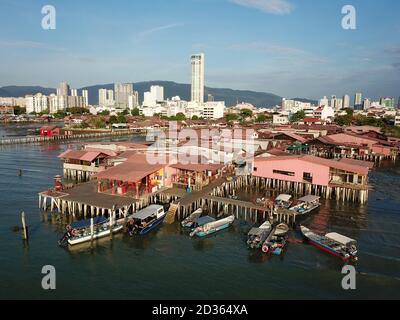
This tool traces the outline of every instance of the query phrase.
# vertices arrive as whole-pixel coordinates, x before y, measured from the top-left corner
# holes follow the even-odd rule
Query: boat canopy
[[[276,199],[276,201],[290,202],[289,201],[291,200],[292,196],[290,195],[284,194],[279,195]]]
[[[325,236],[330,239],[346,246],[354,244],[358,243],[355,241],[357,240],[352,239],[337,233],[329,233],[325,235]]]
[[[312,195],[308,195],[308,196],[303,197],[298,200],[304,202],[305,202],[309,203],[317,201],[321,198],[320,197]]]
[[[76,221],[70,224],[70,226],[74,229],[81,229],[90,227],[91,223],[91,219],[85,219],[87,220],[82,220]],[[103,224],[109,220],[105,217],[101,216],[96,216],[98,217],[93,218],[93,225],[98,225]]]
[[[248,236],[258,236],[262,235],[265,231],[265,229],[255,228],[253,228],[249,231]]]
[[[158,210],[161,209],[163,209],[163,206],[159,205],[151,205],[137,212],[132,215],[132,218],[135,219],[143,220],[153,215],[156,215]]]
[[[203,216],[205,217],[201,217],[196,220],[196,223],[199,225],[204,225],[215,221],[215,219],[209,216]]]

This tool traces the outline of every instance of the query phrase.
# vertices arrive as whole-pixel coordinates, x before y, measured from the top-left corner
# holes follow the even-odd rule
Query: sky
[[[400,1],[388,0],[205,0],[44,0],[0,0],[0,86],[13,85],[38,85],[55,88],[62,80],[68,81],[72,87],[79,88],[84,86],[117,82],[134,82],[156,80],[165,80],[190,83],[190,56],[194,53],[205,52],[205,81],[207,86],[268,92],[291,98],[297,97],[317,99],[323,96],[363,93],[364,97],[376,99],[382,96],[400,97]],[[342,7],[349,4],[356,8],[356,30],[346,30],[342,28]],[[44,5],[53,5],[56,10],[56,30],[44,30],[41,25],[44,16],[41,12]]]

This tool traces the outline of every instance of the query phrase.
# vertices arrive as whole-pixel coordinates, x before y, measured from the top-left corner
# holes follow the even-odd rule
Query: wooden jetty
[[[31,136],[3,139],[0,140],[0,146],[5,145],[25,144],[34,143],[41,143],[62,141],[73,140],[78,140],[92,138],[99,138],[113,136],[122,136],[134,134],[138,134],[140,133],[144,134],[148,131],[146,129],[140,130],[121,129],[119,130],[114,130],[106,132],[91,132],[76,134],[65,135],[45,136],[44,137],[40,136]]]

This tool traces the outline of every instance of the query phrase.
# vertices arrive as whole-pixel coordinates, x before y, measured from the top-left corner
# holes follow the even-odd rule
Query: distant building
[[[35,113],[39,113],[44,111],[48,109],[49,108],[48,97],[42,94],[42,93],[38,93],[35,95],[27,95],[25,98],[26,110],[27,114],[35,112]]]
[[[82,90],[82,95],[84,103],[84,107],[87,107],[89,104],[89,97],[88,90]]]
[[[273,124],[281,125],[285,125],[290,123],[288,114],[282,114],[284,113],[280,114],[273,115]]]
[[[192,55],[191,60],[192,73],[191,80],[191,102],[204,103],[204,61],[205,57],[203,53],[199,53],[201,54],[196,54]]]
[[[400,115],[396,115],[395,117],[395,121],[394,125],[396,126],[400,126]]]
[[[362,108],[362,93],[356,93],[354,103],[354,109],[359,110]]]
[[[59,88],[57,90],[57,95],[62,96],[68,96],[70,93],[70,88],[67,82],[64,81],[59,84]]]
[[[319,100],[319,106],[329,106],[329,100],[325,95],[323,98]]]
[[[325,121],[328,120],[333,120],[335,115],[335,112],[333,107],[329,106],[323,106],[321,107],[320,107],[315,110],[314,111],[314,115],[313,113],[314,118],[317,118]]]
[[[78,96],[77,89],[71,89],[71,96]]]
[[[363,110],[368,110],[371,106],[371,100],[367,98],[365,100],[364,98],[363,105]]]
[[[214,102],[214,96],[212,94],[208,94],[207,99],[208,102]]]
[[[118,109],[127,109],[129,105],[129,96],[133,94],[133,86],[131,83],[123,84],[119,83],[115,83],[114,87],[115,101],[115,107]]]
[[[98,90],[99,100],[99,107],[109,107],[114,106],[115,101],[114,100],[114,90],[100,89]]]
[[[220,119],[224,117],[225,106],[225,102],[217,101],[213,101],[215,102],[207,102],[203,104],[201,112],[201,116],[206,119]]]
[[[0,103],[0,115],[14,115],[14,108],[12,106],[8,106],[2,105]]]
[[[380,100],[380,104],[382,107],[389,108],[394,108],[395,106],[395,99],[393,98],[388,97],[384,98],[381,98]]]
[[[343,98],[343,108],[346,109],[350,108],[350,96],[348,95],[344,95]]]
[[[134,91],[134,93],[128,97],[128,106],[130,110],[134,109],[139,107],[139,98],[138,91]]]

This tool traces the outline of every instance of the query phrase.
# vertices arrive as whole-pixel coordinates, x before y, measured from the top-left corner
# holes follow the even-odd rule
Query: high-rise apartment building
[[[118,109],[127,109],[129,105],[129,96],[133,94],[133,84],[129,83],[123,84],[119,83],[115,83],[114,87],[115,101],[115,107]]]
[[[205,57],[203,53],[199,53],[201,54],[196,54],[192,55],[191,60],[192,73],[191,82],[191,102],[204,103],[204,61]]]
[[[350,108],[350,96],[348,95],[344,95],[343,98],[343,108],[347,109]]]
[[[354,102],[354,106],[357,107],[361,106],[362,104],[362,93],[356,93]]]

